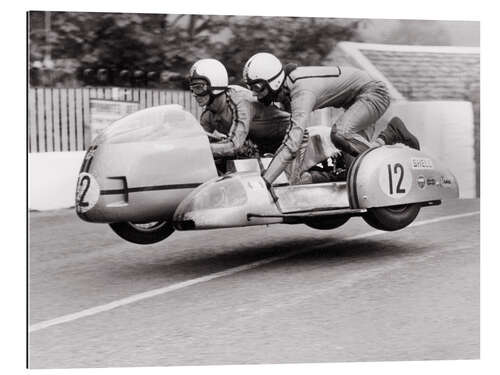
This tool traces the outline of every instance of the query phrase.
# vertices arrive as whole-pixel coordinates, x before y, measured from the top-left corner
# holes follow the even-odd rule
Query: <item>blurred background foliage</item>
[[[445,45],[451,42],[448,34],[436,21],[419,21],[393,25],[391,33],[378,32],[372,20],[320,18],[227,16],[156,14],[138,14],[34,11],[28,13],[29,37],[29,62],[30,82],[31,86],[78,87],[86,85],[111,86],[157,87],[184,90],[187,86],[186,76],[190,67],[196,60],[209,57],[219,59],[227,67],[231,83],[238,83],[244,63],[254,53],[265,51],[272,52],[285,62],[293,62],[304,65],[319,65],[332,50],[339,41],[385,42],[389,40],[403,44],[412,41]]]

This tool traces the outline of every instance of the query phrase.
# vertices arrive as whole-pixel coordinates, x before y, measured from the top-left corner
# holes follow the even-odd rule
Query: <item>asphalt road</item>
[[[71,210],[30,213],[29,300],[29,364],[32,368],[100,367],[248,364],[454,359],[474,359],[479,357],[479,200],[462,200],[422,209],[414,225],[397,232],[376,232],[360,218],[354,218],[342,227],[332,231],[319,231],[303,225],[281,225],[192,232],[176,232],[164,242],[150,246],[129,244],[116,236],[107,226],[81,222]]]

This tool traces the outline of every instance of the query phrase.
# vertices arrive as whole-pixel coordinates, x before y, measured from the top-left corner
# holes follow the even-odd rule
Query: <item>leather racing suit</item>
[[[317,109],[328,107],[344,108],[345,112],[332,127],[332,134],[335,130],[337,135],[354,147],[360,143],[371,147],[375,145],[369,141],[372,137],[375,130],[374,123],[383,115],[390,103],[390,98],[384,82],[374,80],[367,72],[352,67],[334,66],[319,66],[317,67],[299,67],[288,71],[278,100],[283,106],[285,110],[291,113],[291,122],[290,127],[281,145],[263,176],[268,183],[272,183],[279,175],[295,158],[304,138],[308,119],[311,112]]]
[[[274,153],[280,145],[290,124],[290,114],[272,106],[264,106],[254,97],[251,91],[240,86],[230,85],[224,94],[217,96],[204,110],[201,115],[200,122],[205,131],[209,133],[218,132],[228,136],[224,140],[210,144],[214,159],[237,157],[247,138],[259,148],[260,153]]]

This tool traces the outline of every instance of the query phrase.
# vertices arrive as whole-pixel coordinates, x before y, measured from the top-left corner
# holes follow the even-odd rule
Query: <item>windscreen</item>
[[[156,142],[169,139],[178,138],[189,137],[203,134],[203,130],[194,116],[190,113],[186,111],[179,105],[164,105],[141,110],[120,119],[111,124],[98,135],[92,144],[142,142]]]

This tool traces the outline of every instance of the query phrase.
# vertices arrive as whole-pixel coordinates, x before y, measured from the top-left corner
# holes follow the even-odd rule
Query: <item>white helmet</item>
[[[190,70],[190,87],[193,80],[203,80],[207,82],[208,87],[205,93],[194,93],[198,95],[212,93],[210,94],[217,95],[227,90],[228,85],[228,76],[227,71],[223,64],[217,60],[213,59],[201,59],[192,66]]]
[[[284,70],[282,65],[278,58],[269,53],[257,53],[246,62],[243,72],[243,78],[246,83],[251,86],[254,84],[265,83],[269,88],[271,90],[275,92],[279,90],[284,82],[285,76]]]

